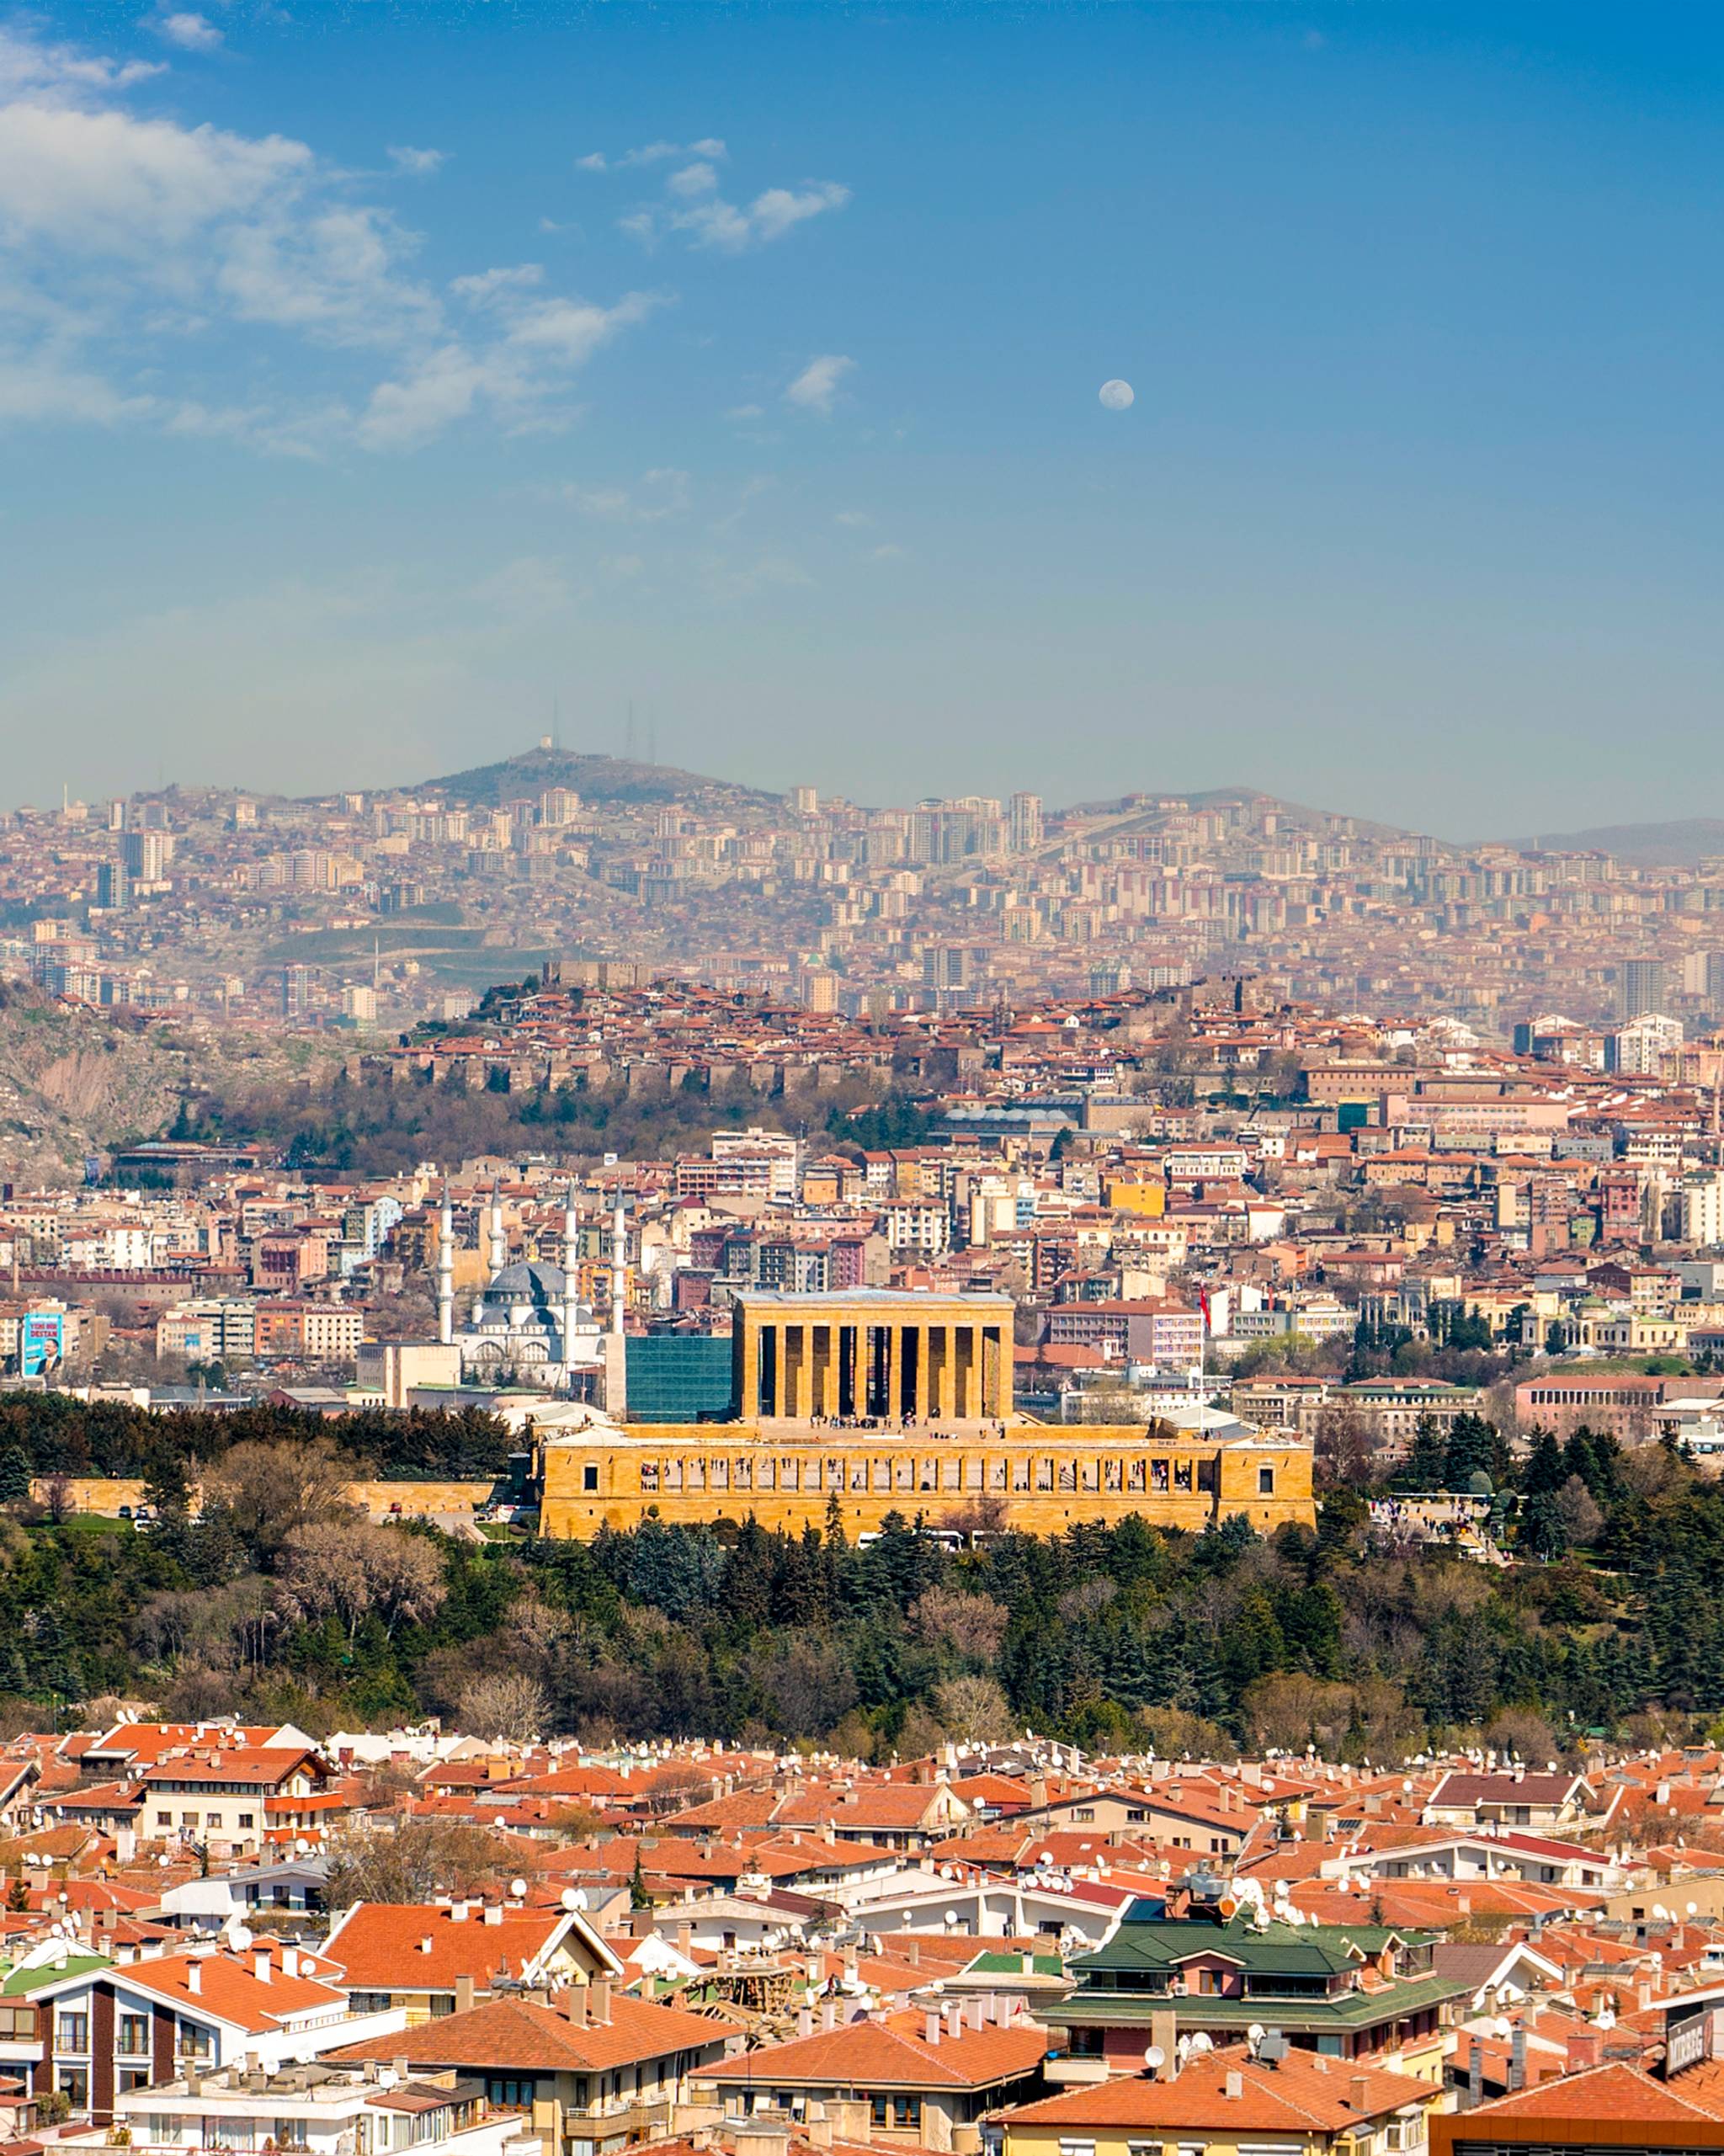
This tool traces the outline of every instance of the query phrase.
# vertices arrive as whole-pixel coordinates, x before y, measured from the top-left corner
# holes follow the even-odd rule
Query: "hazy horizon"
[[[1684,818],[1724,773],[1715,743],[1717,262],[1724,25],[1679,9],[1167,6],[875,13],[859,8],[419,5],[288,15],[268,4],[51,5],[0,20],[0,541],[10,602],[3,685],[11,805],[186,782],[309,793],[423,780],[524,749],[553,721],[568,748],[621,753],[630,700],[661,761],[778,791],[802,782],[866,801],[1029,788],[1059,805],[1132,791],[1240,788],[1460,838]]]

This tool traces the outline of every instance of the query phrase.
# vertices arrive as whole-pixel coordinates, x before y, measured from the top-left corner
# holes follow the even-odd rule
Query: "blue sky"
[[[1460,836],[1709,811],[1724,770],[1719,728],[1721,19],[1694,7],[801,5],[275,4],[130,1],[0,15],[0,683],[12,801],[190,779],[302,790],[425,776],[529,743],[557,700],[569,745],[620,749],[629,697],[663,759],[780,788],[802,780],[869,800],[1031,786],[1053,800],[1239,782]],[[1110,376],[1135,386],[1129,412],[1099,404]]]

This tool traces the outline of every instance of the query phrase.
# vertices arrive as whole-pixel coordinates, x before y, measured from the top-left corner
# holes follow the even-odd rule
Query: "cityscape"
[[[1724,2149],[1724,832],[1716,727],[1717,205],[1724,33],[1704,11],[1170,5],[875,9],[832,0],[282,8],[268,0],[56,0],[0,20],[0,539],[8,595],[0,817],[0,2156],[1698,2156]]]

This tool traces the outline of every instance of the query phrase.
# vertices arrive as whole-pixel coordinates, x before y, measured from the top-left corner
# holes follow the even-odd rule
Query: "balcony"
[[[1044,2062],[1043,2073],[1047,2081],[1062,2086],[1092,2085],[1109,2080],[1112,2071],[1104,2058],[1067,2056],[1048,2057]]]

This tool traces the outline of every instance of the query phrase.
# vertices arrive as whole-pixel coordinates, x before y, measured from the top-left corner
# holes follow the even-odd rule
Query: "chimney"
[[[487,1924],[500,1925],[503,1919],[503,1909],[501,1903],[487,1903],[484,1910],[484,1920]]]
[[[1481,2040],[1473,2038],[1469,2045],[1467,2091],[1469,2107],[1476,2106],[1482,2099],[1482,2052]]]
[[[1152,2011],[1150,2018],[1150,2041],[1152,2047],[1160,2048],[1163,2061],[1153,2077],[1157,2079],[1172,2079],[1178,2072],[1177,2046],[1177,2017],[1174,2010],[1165,2008]]]
[[[569,1986],[564,1996],[564,2012],[576,2026],[585,2026],[588,2021],[588,1988],[585,1982],[577,1982]]]
[[[611,2018],[611,1987],[608,1981],[594,1983],[588,1988],[593,2012],[593,2020],[595,2026],[609,2026]]]
[[[963,2003],[963,2016],[970,2030],[979,2031],[984,2027],[987,2016],[985,1999],[980,1995],[973,1995]]]
[[[473,1978],[466,1973],[456,1978],[455,1989],[455,2010],[459,2013],[470,2010],[475,2004],[476,1986]]]
[[[456,1898],[450,1903],[450,1916],[452,1922],[463,1923],[467,1920],[469,1914],[468,1902],[464,1898]]]
[[[1369,2103],[1369,2079],[1361,2073],[1349,2077],[1348,2102],[1356,2116],[1365,2116]]]
[[[1034,1951],[1026,1950],[1021,1953],[1021,1974],[1025,1977],[1033,1977],[1035,1973]]]
[[[811,2008],[805,2006],[798,2010],[796,2020],[796,2035],[799,2039],[805,2039],[812,2036],[813,2031],[813,2015]]]
[[[1224,2097],[1230,2100],[1239,2100],[1243,2095],[1243,2080],[1242,2073],[1237,2070],[1232,2070],[1226,2074],[1223,2089]]]
[[[948,2002],[945,2011],[945,2032],[948,2037],[955,2042],[959,2040],[963,2032],[963,2010],[960,2001]]]
[[[906,1940],[904,1951],[906,1958],[911,1967],[919,1967],[919,1940],[913,1937]]]
[[[253,1971],[257,1981],[262,1983],[269,1983],[272,1978],[271,1957],[268,1948],[259,1948],[253,1954]]]
[[[1512,2036],[1508,2083],[1510,2093],[1524,2089],[1526,2083],[1527,2039],[1524,2028],[1517,2028]]]
[[[286,1945],[282,1951],[282,1964],[284,1975],[290,1978],[297,1978],[300,1973],[300,1960],[298,1948]]]
[[[923,2035],[925,2043],[936,2047],[940,2040],[940,2018],[937,2010],[929,2010],[925,2013]]]
[[[201,1969],[200,1961],[192,1958],[188,1964],[186,1972],[186,1982],[188,1991],[194,1996],[201,1994]]]

